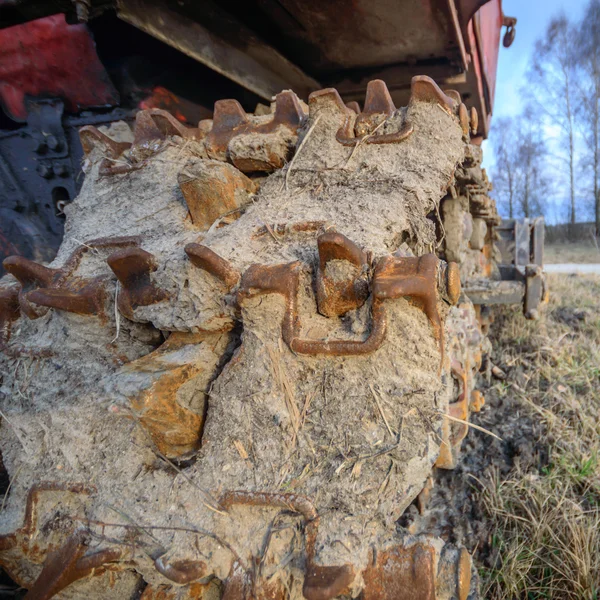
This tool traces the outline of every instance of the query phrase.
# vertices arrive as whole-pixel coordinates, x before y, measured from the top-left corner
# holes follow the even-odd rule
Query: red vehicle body
[[[196,3],[186,0],[174,4],[164,0],[123,0],[118,3],[60,0],[52,3],[23,0],[1,0],[0,5],[0,165],[0,247],[3,255],[17,253],[42,260],[51,259],[61,240],[63,224],[62,209],[77,193],[81,182],[79,171],[82,152],[76,132],[79,126],[132,118],[138,108],[160,107],[172,111],[180,121],[193,124],[210,116],[215,99],[233,96],[249,111],[259,103],[268,103],[280,90],[291,88],[305,99],[312,90],[334,86],[346,102],[362,101],[368,80],[384,79],[397,107],[408,101],[411,77],[419,73],[433,77],[443,88],[456,90],[480,115],[476,144],[487,136],[492,113],[501,29],[506,25],[505,46],[513,40],[515,20],[504,17],[500,0],[424,0],[389,3],[385,0],[355,0],[351,3],[317,0],[256,0],[224,9],[212,2]]]

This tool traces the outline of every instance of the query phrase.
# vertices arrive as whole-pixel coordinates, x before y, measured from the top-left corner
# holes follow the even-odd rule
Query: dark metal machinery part
[[[0,133],[0,254],[4,257],[14,253],[40,261],[51,261],[63,237],[64,217],[63,208],[76,197],[82,184],[81,167],[83,152],[79,138],[79,128],[85,125],[98,125],[132,117],[130,112],[119,108],[104,112],[83,111],[79,116],[63,116],[63,101],[56,99],[27,100],[28,118],[26,125]]]

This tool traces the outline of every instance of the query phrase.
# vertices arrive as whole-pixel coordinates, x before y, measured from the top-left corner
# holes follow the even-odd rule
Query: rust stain
[[[177,600],[179,590],[169,586],[162,585],[156,586],[149,584],[144,590],[141,596],[140,595],[140,600]]]
[[[178,175],[178,183],[187,205],[193,224],[202,231],[208,230],[215,221],[225,215],[237,212],[249,202],[250,195],[256,193],[258,185],[233,166],[227,163],[216,163],[206,162],[201,175],[197,176],[185,170]]]
[[[308,521],[312,521],[318,518],[318,513],[311,500],[305,496],[291,493],[276,493],[252,491],[228,491],[219,498],[219,503],[222,508],[227,510],[236,504],[255,506],[263,506],[287,509],[300,514]]]
[[[128,373],[148,373],[148,380],[133,394],[128,398],[135,417],[148,433],[159,450],[167,457],[174,458],[188,454],[199,447],[204,423],[204,415],[195,412],[181,405],[178,401],[178,390],[189,380],[203,373],[208,366],[201,360],[183,364],[169,358],[169,354],[187,346],[205,343],[212,347],[221,338],[222,332],[210,333],[172,332],[166,341],[158,348],[149,354],[125,365],[121,371],[126,377]]]
[[[481,391],[477,390],[473,390],[471,397],[471,410],[474,412],[480,412],[485,404],[485,398]]]
[[[123,368],[128,372],[141,371],[156,375],[145,389],[140,390],[134,395],[128,398],[132,409],[137,419],[149,434],[159,451],[169,458],[182,456],[195,450],[199,447],[205,417],[182,406],[177,399],[177,394],[180,387],[194,377],[203,372],[204,364],[195,364],[173,365],[161,359],[166,350],[161,347],[150,354],[128,364]]]
[[[326,227],[327,223],[326,221],[304,221],[306,222],[286,223],[281,223],[261,226],[252,237],[255,239],[262,237],[269,234],[278,237],[282,237],[286,235],[298,233],[305,233],[318,231]]]

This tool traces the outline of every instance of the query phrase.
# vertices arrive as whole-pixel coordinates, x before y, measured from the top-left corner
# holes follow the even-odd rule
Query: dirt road
[[[566,263],[561,264],[547,264],[543,266],[547,273],[559,273],[570,274],[574,273],[585,274],[600,274],[600,264],[588,264]]]

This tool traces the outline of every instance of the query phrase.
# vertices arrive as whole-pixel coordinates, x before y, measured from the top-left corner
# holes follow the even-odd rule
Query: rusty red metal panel
[[[63,99],[67,111],[75,113],[85,108],[117,105],[119,99],[118,95],[97,55],[94,43],[86,25],[67,25],[63,14],[59,14],[0,30],[0,101],[8,115],[19,121],[24,121],[27,116],[24,100],[26,96],[41,97],[59,97]]]
[[[501,4],[501,0],[494,0],[482,6],[475,16],[480,33],[480,40],[481,62],[483,66],[484,77],[486,78],[490,96],[490,102],[492,107],[494,102],[496,78],[502,23],[503,25],[503,16]]]
[[[471,98],[471,102],[477,109],[481,117],[479,125],[479,134],[486,138],[489,130],[494,98],[497,65],[502,24],[502,11],[501,0],[493,0],[480,8],[468,25],[468,42],[470,49],[472,63],[467,74],[467,87]]]

